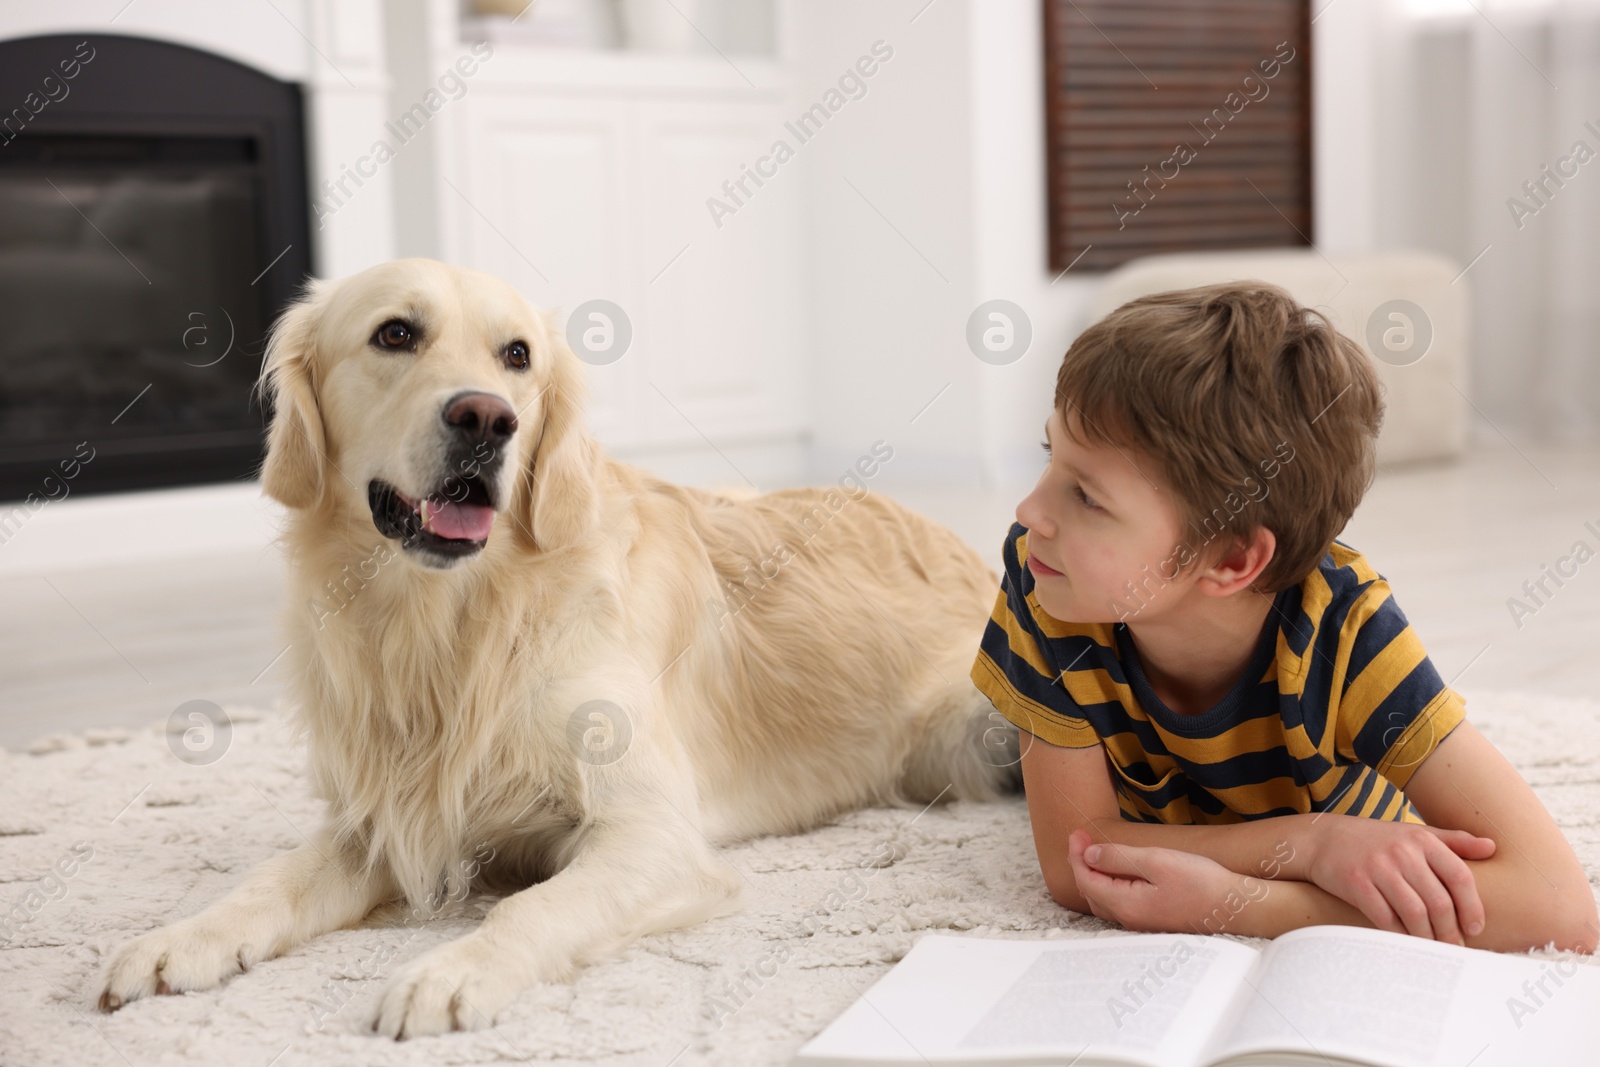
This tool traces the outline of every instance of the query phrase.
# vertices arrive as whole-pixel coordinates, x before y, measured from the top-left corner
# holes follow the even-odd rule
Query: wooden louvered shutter
[[[1166,252],[1312,244],[1310,4],[1297,0],[1044,0],[1051,271],[1109,269],[1139,255]]]

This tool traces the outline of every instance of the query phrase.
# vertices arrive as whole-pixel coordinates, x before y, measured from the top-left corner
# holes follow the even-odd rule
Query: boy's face
[[[1035,488],[1016,508],[1016,519],[1029,530],[1028,553],[1038,602],[1049,615],[1064,622],[1095,623],[1150,619],[1170,609],[1181,597],[1183,580],[1193,575],[1187,557],[1174,555],[1181,538],[1179,519],[1165,493],[1150,481],[1156,476],[1152,461],[1131,451],[1107,446],[1084,447],[1068,436],[1059,410],[1054,410],[1044,426],[1052,454]],[[1083,438],[1075,412],[1072,427]]]

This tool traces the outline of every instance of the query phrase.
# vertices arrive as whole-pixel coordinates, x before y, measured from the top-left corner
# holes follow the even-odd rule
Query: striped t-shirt
[[[1003,547],[1005,576],[970,677],[1006,719],[1048,743],[1068,747],[1103,746],[1124,820],[1181,824],[1212,824],[1323,810],[1392,821],[1424,823],[1402,791],[1411,774],[1464,717],[1464,699],[1442,681],[1382,576],[1352,547],[1335,539],[1316,570],[1297,585],[1278,592],[1246,671],[1221,702],[1201,714],[1180,714],[1164,706],[1144,675],[1126,623],[1073,624],[1055,620],[1039,606],[1027,560],[1027,529],[1014,523]]]

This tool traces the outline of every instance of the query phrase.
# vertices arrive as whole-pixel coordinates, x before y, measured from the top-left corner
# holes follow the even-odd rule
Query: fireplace
[[[259,463],[269,416],[252,394],[268,326],[311,269],[305,142],[300,88],[215,54],[153,39],[103,34],[73,34],[0,40],[0,442],[0,501],[249,479]]]

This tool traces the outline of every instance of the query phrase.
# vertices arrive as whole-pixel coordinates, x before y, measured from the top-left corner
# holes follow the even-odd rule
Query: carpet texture
[[[225,1064],[236,1067],[354,1064],[448,1065],[512,1062],[650,1065],[780,1065],[930,931],[1005,937],[1090,937],[1116,931],[1102,920],[1065,911],[1049,900],[1036,865],[1025,802],[939,805],[922,813],[870,808],[805,835],[755,840],[727,851],[747,881],[746,910],[696,927],[650,938],[582,972],[573,984],[532,988],[503,1013],[495,1029],[394,1044],[365,1032],[384,982],[403,961],[471,929],[493,901],[470,897],[455,916],[409,925],[398,911],[310,942],[211,991],[137,1001],[109,1017],[94,1011],[101,960],[124,939],[197,911],[224,894],[263,859],[299,844],[321,819],[283,722],[276,715],[229,707],[234,726],[226,757],[204,767],[175,759],[161,723],[139,732],[116,731],[47,737],[24,753],[0,753],[0,920],[0,1064],[34,1067],[57,1064]],[[1600,703],[1466,690],[1469,718],[1513,761],[1567,834],[1594,884],[1600,880]]]

